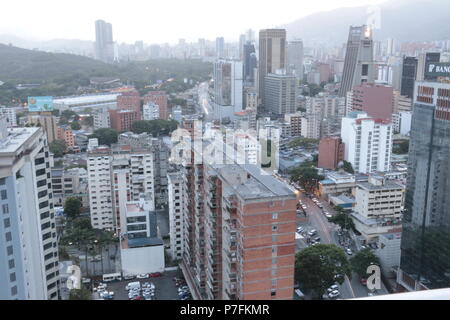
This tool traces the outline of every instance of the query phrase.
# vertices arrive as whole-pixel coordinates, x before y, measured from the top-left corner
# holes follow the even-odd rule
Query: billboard
[[[32,112],[53,111],[53,97],[49,96],[42,96],[38,97],[28,97],[28,112]]]
[[[440,63],[430,62],[432,63],[428,63],[426,67],[425,76],[434,77],[450,77],[450,63]]]

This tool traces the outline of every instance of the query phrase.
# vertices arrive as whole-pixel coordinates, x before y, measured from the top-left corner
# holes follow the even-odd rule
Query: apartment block
[[[0,209],[3,221],[0,225],[0,285],[0,300],[57,300],[59,283],[58,250],[53,203],[53,194],[51,186],[50,161],[47,138],[42,128],[31,127],[10,129],[7,136],[0,139]]]
[[[318,167],[321,168],[335,170],[340,162],[343,161],[344,157],[345,146],[342,141],[339,137],[327,137],[320,140],[319,146]]]
[[[143,97],[144,103],[145,104],[147,104],[151,102],[154,103],[159,106],[159,110],[160,118],[166,120],[167,120],[169,116],[168,103],[168,95],[163,91],[152,91]]]

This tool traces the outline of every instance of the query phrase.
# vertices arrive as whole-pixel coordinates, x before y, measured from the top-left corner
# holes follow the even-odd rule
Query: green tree
[[[92,127],[94,123],[94,119],[93,116],[87,116],[89,117],[85,117],[82,121],[82,123],[83,125]]]
[[[344,159],[343,166],[344,171],[349,172],[347,173],[353,174],[355,173],[351,163],[345,160]]]
[[[351,268],[343,249],[340,248],[333,244],[319,244],[305,249],[296,254],[295,265],[295,279],[304,289],[312,293],[313,297],[316,298],[321,299],[323,295],[330,286],[337,282],[341,285],[344,281],[344,275],[351,277]]]
[[[69,295],[69,300],[92,300],[92,295],[90,291],[83,287],[80,289],[71,289]]]
[[[81,126],[78,121],[72,121],[70,125],[72,130],[80,130],[81,128]]]
[[[355,230],[355,226],[353,221],[349,214],[344,212],[339,212],[341,211],[337,210],[338,212],[337,214],[330,218],[328,218],[329,221],[337,225],[343,230]],[[341,207],[336,207],[339,208]]]
[[[361,278],[367,278],[368,274],[367,273],[367,268],[371,265],[376,265],[380,266],[380,262],[378,257],[369,249],[368,248],[362,250],[358,252],[350,259],[350,263],[353,271],[358,274]]]
[[[94,138],[98,138],[99,145],[110,145],[118,142],[118,132],[115,130],[111,128],[102,128],[100,129],[95,130],[93,134],[89,136],[90,139]]]
[[[66,144],[64,140],[55,140],[49,144],[49,150],[54,154],[55,158],[59,158],[63,156],[65,151],[66,151]]]
[[[64,211],[65,215],[71,219],[73,219],[79,216],[80,214],[80,210],[82,206],[82,203],[80,199],[79,198],[71,197],[66,200],[64,207]]]
[[[288,145],[291,148],[301,147],[304,148],[317,148],[318,144],[319,144],[319,140],[315,139],[300,137],[291,141]]]
[[[163,120],[159,119],[157,120],[145,120],[135,121],[132,125],[132,131],[137,134],[146,133],[150,134],[155,137],[166,135],[170,135],[173,131],[177,129],[178,125],[178,122],[174,120]]]
[[[409,151],[409,141],[407,140],[405,140],[399,143],[400,144],[395,145],[393,152],[396,154],[407,154]]]
[[[324,179],[324,176],[318,174],[318,171],[313,162],[305,162],[298,167],[290,171],[291,177],[291,181],[299,183],[306,191],[313,192],[317,188],[318,182]]]

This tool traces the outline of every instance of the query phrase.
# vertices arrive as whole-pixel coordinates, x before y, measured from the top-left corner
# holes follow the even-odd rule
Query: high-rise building
[[[173,260],[181,260],[184,249],[184,214],[183,205],[184,207],[183,199],[183,178],[182,171],[175,169],[167,174],[168,182],[168,193],[169,215],[170,239],[170,250]]]
[[[298,80],[303,80],[304,71],[303,62],[304,57],[303,44],[303,40],[295,40],[288,42],[287,49],[287,71],[294,74]]]
[[[221,58],[226,58],[225,53],[225,45],[224,38],[222,37],[217,37],[216,40],[216,58],[220,59]]]
[[[257,61],[254,44],[250,42],[245,43],[243,48],[244,76],[244,81],[248,82],[252,85],[253,85],[255,80],[254,75],[254,69],[257,68]]]
[[[186,277],[193,287],[194,298],[234,300],[261,299],[291,299],[294,282],[295,240],[295,215],[297,200],[294,191],[288,186],[270,175],[262,174],[260,169],[253,165],[196,165],[186,171],[184,187],[192,207],[187,206],[185,227],[186,233],[182,269]]]
[[[354,86],[352,90],[352,99],[348,101],[347,108],[349,112],[354,111],[365,111],[370,117],[391,120],[394,109],[394,96],[393,87],[384,85],[374,84],[361,84],[363,85]]]
[[[438,52],[430,52],[426,53],[423,53],[419,55],[418,60],[417,70],[416,81],[430,80],[432,81],[436,80],[436,77],[432,77],[428,76],[425,75],[426,71],[426,69],[429,63],[438,62],[440,62],[440,53]]]
[[[233,113],[242,111],[243,107],[243,66],[241,61],[229,59],[219,59],[214,64],[214,104],[220,106],[232,106],[231,110]]]
[[[140,120],[139,115],[141,114],[133,110],[128,109],[117,110],[119,109],[115,110],[109,110],[109,115],[111,128],[112,128],[120,132],[126,131],[130,131],[134,122]]]
[[[16,108],[10,107],[0,107],[0,115],[2,115],[6,116],[7,127],[13,127],[17,126]]]
[[[401,85],[401,95],[410,98],[412,98],[414,91],[414,83],[416,79],[417,73],[418,63],[418,59],[414,57],[404,57],[403,60],[402,78]]]
[[[0,288],[0,299],[5,300],[50,300],[58,299],[59,274],[58,257],[58,250],[51,184],[49,151],[46,137],[42,128],[20,128],[10,129],[7,136],[0,139],[0,159],[2,166],[0,173],[0,208],[2,219],[0,226]]]
[[[326,137],[321,139],[319,145],[318,168],[321,168],[335,170],[338,166],[339,162],[345,159],[344,158],[345,145],[342,142],[341,137]]]
[[[372,83],[375,77],[374,70],[373,48],[372,31],[369,26],[363,25],[364,26],[350,27],[349,37],[348,39],[341,85],[339,91],[339,96],[345,97],[348,91],[350,91],[355,86],[365,83]]]
[[[345,145],[345,154],[344,159],[351,163],[355,172],[367,174],[374,172],[385,172],[390,170],[391,164],[391,157],[393,130],[391,122],[387,120],[371,118],[364,112],[352,112],[342,119],[342,127],[341,136],[342,140]]]
[[[415,290],[432,289],[449,287],[450,253],[449,249],[450,237],[450,213],[448,209],[450,205],[450,134],[450,84],[434,82],[416,82],[415,87],[408,166],[408,174],[401,246],[402,250],[400,268],[397,279],[402,288],[410,291]]]
[[[96,57],[97,59],[107,63],[111,63],[114,62],[114,46],[112,29],[112,25],[102,20],[97,20],[95,23],[95,31],[96,35],[95,50]]]
[[[90,205],[91,215],[91,223],[94,228],[99,229],[117,230],[126,231],[126,203],[132,201],[139,201],[142,195],[151,202],[153,207],[155,198],[154,191],[154,153],[149,150],[144,150],[121,145],[113,145],[113,148],[103,147],[99,147],[89,152],[87,161]]]
[[[296,110],[297,82],[296,76],[288,74],[284,71],[280,72],[270,73],[265,77],[265,88],[264,92],[265,96],[265,109],[269,112],[275,115],[282,116],[286,114],[294,113]]]
[[[260,30],[259,35],[259,63],[258,72],[259,86],[258,84],[259,96],[263,105],[265,108],[265,86],[266,76],[270,73],[274,73],[280,69],[286,69],[286,29],[266,29],[264,30]]]
[[[57,136],[57,124],[56,117],[51,114],[51,112],[42,112],[38,113],[30,112],[28,115],[28,123],[33,124],[41,126],[46,134],[48,142],[48,143],[52,143],[54,141],[58,139]]]

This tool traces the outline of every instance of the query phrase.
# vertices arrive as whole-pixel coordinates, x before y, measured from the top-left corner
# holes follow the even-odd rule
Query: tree
[[[53,153],[55,158],[59,158],[63,156],[65,151],[66,151],[66,144],[64,140],[55,140],[49,144],[49,151]]]
[[[409,151],[409,141],[407,140],[405,140],[398,144],[397,144],[393,151],[396,154],[407,154]]]
[[[330,218],[328,218],[329,221],[337,225],[343,230],[354,230],[355,226],[353,221],[351,217],[346,213],[339,210],[337,210],[338,212],[337,214]],[[338,207],[336,208],[341,208],[339,207]]]
[[[65,215],[71,219],[73,219],[79,216],[81,207],[82,207],[82,203],[80,199],[79,198],[71,197],[66,200],[64,207],[64,211]]]
[[[118,132],[115,130],[111,128],[103,128],[95,130],[93,134],[89,136],[90,139],[94,138],[98,138],[99,145],[109,145],[109,146],[114,143],[117,143],[118,139]]]
[[[90,300],[92,299],[92,295],[90,291],[83,287],[80,289],[71,289],[69,295],[69,300]]]
[[[87,116],[89,117],[85,117],[82,121],[82,124],[86,126],[91,126],[92,128],[94,121],[94,120],[93,116]]]
[[[145,120],[135,121],[132,125],[132,131],[137,134],[146,133],[150,134],[155,137],[166,135],[170,135],[173,131],[177,129],[178,125],[178,122],[174,120],[165,120],[159,119],[157,120]]]
[[[368,274],[367,273],[367,268],[371,265],[376,265],[380,266],[380,262],[378,257],[369,249],[367,248],[356,253],[356,255],[350,259],[350,263],[353,271],[358,274],[361,278],[367,278]]]
[[[318,171],[313,162],[304,162],[298,167],[290,171],[291,177],[291,181],[299,183],[304,189],[312,193],[317,187],[318,182],[324,179],[324,176],[318,174]]]
[[[72,130],[80,130],[81,128],[81,126],[78,121],[73,121],[70,125]]]
[[[294,148],[298,147],[307,148],[316,148],[319,142],[319,140],[315,139],[300,137],[291,141],[288,145],[289,147]]]
[[[333,244],[321,244],[309,247],[296,254],[295,265],[295,280],[306,290],[311,292],[314,298],[321,299],[323,295],[330,286],[337,282],[341,285],[344,281],[344,274],[351,278],[351,268],[343,249],[340,248]]]
[[[355,173],[351,163],[345,160],[344,159],[343,166],[344,171],[349,172],[347,173],[353,174]]]

